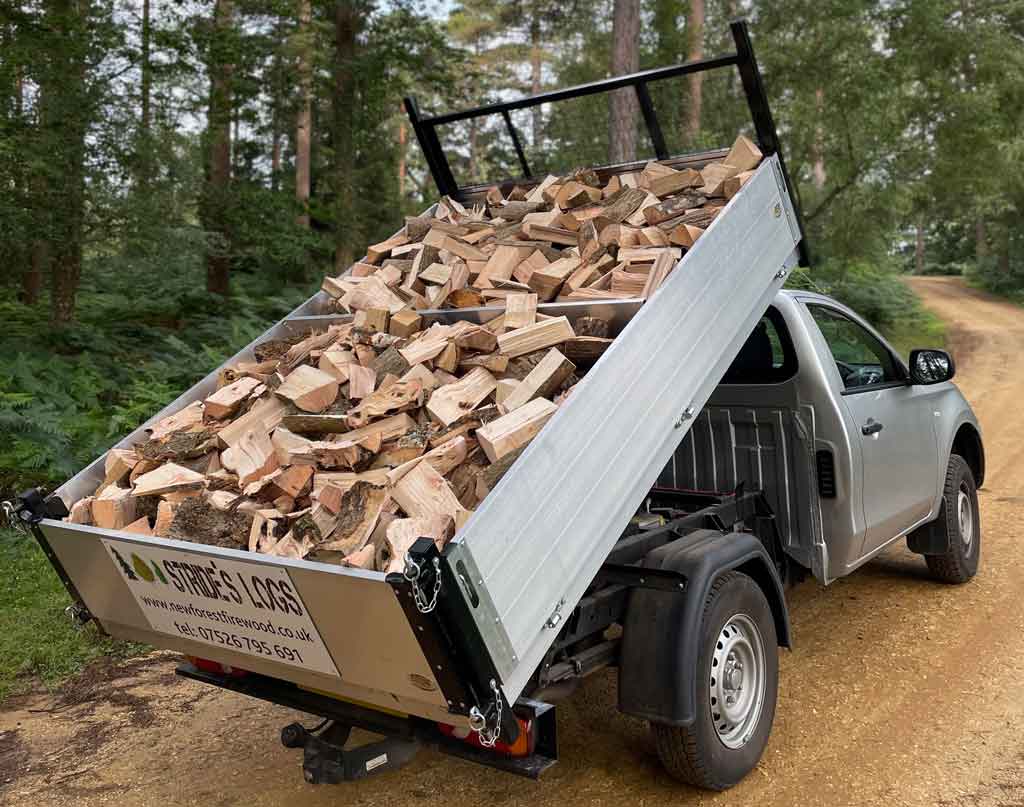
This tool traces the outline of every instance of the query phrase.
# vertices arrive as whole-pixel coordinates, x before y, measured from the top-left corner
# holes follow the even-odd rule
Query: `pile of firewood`
[[[549,176],[533,188],[514,187],[505,198],[498,187],[490,188],[483,202],[469,208],[446,196],[438,204],[433,216],[409,217],[400,233],[368,249],[366,258],[341,277],[326,277],[322,288],[333,300],[337,310],[387,309],[393,315],[408,309],[468,308],[503,304],[507,297],[521,293],[536,294],[540,302],[645,298],[653,294],[686,249],[692,246],[726,203],[751,175],[763,156],[754,143],[742,136],[737,139],[724,162],[707,165],[701,170],[677,169],[652,161],[639,172],[613,175],[603,186],[594,170],[579,170],[566,177]]]
[[[538,301],[642,298],[652,294],[724,204],[748,177],[761,155],[749,140],[739,138],[726,163],[678,171],[652,162],[636,175],[617,175],[600,188],[592,170],[546,180],[529,191],[514,189],[506,200],[492,188],[486,210],[442,199],[432,217],[410,218],[401,234],[368,250],[367,258],[342,277],[325,279],[324,288],[352,319],[290,342],[274,341],[256,345],[254,360],[223,369],[217,391],[156,423],[143,443],[106,454],[105,477],[94,493],[71,506],[69,522],[292,557],[332,561],[380,571],[401,571],[407,549],[419,537],[431,537],[440,547],[453,536],[613,340],[609,322],[593,316],[549,316],[538,311]],[[423,322],[422,310],[485,305],[496,309],[486,324]]]

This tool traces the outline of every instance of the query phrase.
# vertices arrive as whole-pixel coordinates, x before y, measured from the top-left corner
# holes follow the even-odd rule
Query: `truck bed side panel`
[[[763,490],[775,516],[785,551],[805,566],[810,566],[811,549],[817,539],[816,517],[817,507],[812,466],[810,462],[812,441],[806,439],[792,409],[772,406],[718,406],[711,404],[702,411],[658,478],[658,485],[689,490],[731,492],[742,483],[746,488]],[[751,389],[763,392],[764,387]]]

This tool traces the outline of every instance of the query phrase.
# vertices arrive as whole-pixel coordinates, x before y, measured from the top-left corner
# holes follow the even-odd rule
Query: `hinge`
[[[58,496],[47,496],[41,487],[31,487],[33,488],[17,496],[17,516],[28,524],[37,524],[45,518],[68,518],[68,509]]]
[[[68,511],[61,499],[55,496],[47,496],[42,488],[33,488],[18,495],[16,502],[7,501],[3,502],[3,509],[10,526],[20,530],[25,531],[45,518],[63,519],[68,515]]]
[[[674,424],[674,428],[678,429],[682,427],[686,421],[691,420],[694,416],[695,412],[694,407],[691,405],[686,407],[680,415],[678,419]]]
[[[561,612],[565,602],[565,598],[562,598],[556,606],[554,610],[545,623],[545,626],[549,629],[554,629],[561,623],[563,616]]]

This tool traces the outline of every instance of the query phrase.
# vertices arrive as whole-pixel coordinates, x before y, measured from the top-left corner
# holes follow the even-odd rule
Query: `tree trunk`
[[[233,99],[233,68],[230,44],[226,41],[232,34],[232,0],[215,0],[213,40],[210,47],[209,68],[211,83],[207,130],[207,172],[203,203],[203,223],[209,235],[206,260],[207,268],[207,291],[226,296],[230,290],[230,235],[227,211],[230,200],[232,139],[231,134]]]
[[[296,125],[295,188],[295,198],[298,210],[297,225],[306,229],[310,227],[309,205],[311,178],[312,83],[312,13],[311,0],[299,0],[298,25],[299,54],[298,61],[299,106]]]
[[[271,98],[271,169],[270,180],[271,190],[276,193],[279,189],[283,147],[282,143],[283,137],[282,128],[281,99],[286,90],[284,79],[284,70],[282,65],[281,48],[275,48],[272,61]],[[285,19],[280,18],[276,27],[276,35],[279,42],[284,39]]]
[[[24,245],[30,242],[30,238],[16,238],[10,246],[12,262],[16,266],[23,266],[21,290],[19,298],[23,303],[30,305],[37,303],[41,294],[44,270],[48,268],[44,263],[37,264],[35,260],[34,240],[28,248]],[[14,87],[14,124],[19,134],[28,128],[24,117],[24,70],[20,64],[15,67]],[[16,191],[30,206],[34,200],[25,165],[12,166]],[[20,231],[26,236],[37,235],[42,222],[38,219],[34,219],[31,231],[23,229]],[[41,104],[41,99],[37,99],[37,104]]]
[[[1010,244],[1011,240],[1010,231],[1010,226],[1005,226],[1003,230],[998,258],[998,266],[1000,274],[1005,278],[1009,277],[1011,271],[1010,250]]]
[[[281,168],[282,144],[282,136],[275,123],[272,135],[271,150],[271,189],[276,192],[279,188],[279,176]]]
[[[915,227],[916,231],[915,252],[915,274],[920,275],[924,274],[925,245],[924,234],[924,226],[923,219],[919,217]]]
[[[138,170],[136,180],[139,186],[146,186],[152,178],[151,127],[151,98],[152,78],[151,55],[151,0],[142,0],[142,11],[140,55],[140,109],[139,136],[137,160]]]
[[[479,119],[469,119],[468,147],[469,151],[468,175],[470,183],[479,181],[477,174],[477,159],[479,127]]]
[[[541,22],[538,10],[535,3],[532,13],[530,28],[530,36],[531,94],[536,95],[541,91],[543,62],[542,57]],[[531,118],[532,129],[531,136],[531,143],[535,151],[539,150],[543,120],[541,107],[537,106],[532,109]]]
[[[43,279],[50,269],[49,258],[49,245],[45,238],[37,238],[32,242],[30,258],[28,267],[23,274],[22,283],[21,300],[26,304],[31,305],[38,302],[42,291]]]
[[[87,0],[50,0],[45,4],[48,27],[58,37],[47,69],[43,71],[41,92],[46,98],[46,116],[42,128],[57,138],[51,151],[51,163],[43,169],[60,180],[59,193],[48,193],[46,198],[51,209],[48,251],[51,259],[51,322],[58,327],[70,323],[74,317],[76,298],[81,276],[85,205],[85,169],[86,141],[91,105],[87,85],[87,66],[89,61],[91,2]]]
[[[620,75],[635,72],[639,69],[639,40],[640,0],[615,0],[612,35],[611,75]],[[637,102],[633,88],[624,88],[611,93],[609,97],[610,128],[609,133],[609,160],[612,164],[636,160],[636,124]]]
[[[354,125],[356,77],[355,70],[356,41],[359,22],[359,11],[354,0],[337,0],[335,12],[335,41],[333,119],[334,162],[333,169],[335,196],[335,270],[339,274],[347,269],[354,260],[354,251],[358,236],[355,217],[354,192]]]
[[[824,88],[818,87],[815,92],[817,119],[814,142],[812,146],[813,176],[814,186],[819,190],[824,189],[827,177],[824,160],[824,127],[822,122],[824,106]]]
[[[400,109],[398,135],[399,150],[398,159],[398,172],[399,194],[400,200],[404,203],[405,195],[406,173],[406,154],[407,132],[406,128],[404,107]]]
[[[689,103],[686,107],[685,131],[687,136],[687,145],[696,146],[701,131],[702,117],[702,95],[703,71],[689,74],[688,80],[689,92]],[[688,45],[687,61],[695,61],[704,58],[705,0],[691,0],[690,16],[687,24],[689,47]]]
[[[975,221],[975,238],[976,260],[979,262],[988,257],[988,250],[986,224],[984,218],[978,216]]]

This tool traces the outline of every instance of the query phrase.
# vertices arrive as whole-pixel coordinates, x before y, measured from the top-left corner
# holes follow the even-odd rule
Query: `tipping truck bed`
[[[562,619],[572,611],[758,319],[801,256],[801,227],[769,118],[766,132],[750,102],[765,159],[649,301],[542,304],[540,312],[570,317],[598,314],[611,321],[617,339],[441,554],[420,547],[420,579],[70,524],[58,519],[63,508],[92,491],[103,477],[103,456],[64,485],[48,501],[28,502],[22,511],[81,610],[112,635],[215,661],[225,668],[249,671],[324,697],[339,698],[379,712],[411,715],[462,729],[489,725],[514,741],[518,729],[511,711],[556,635]],[[251,360],[255,343],[301,333],[344,317],[321,314],[323,298],[318,294],[229,361]],[[216,390],[216,370],[115,447],[134,445],[149,425]],[[423,311],[424,321],[485,320],[499,312],[483,309]],[[440,190],[448,192],[431,143],[432,122],[413,117]],[[638,86],[654,78],[648,73],[605,83]],[[682,157],[676,164],[702,165],[721,154]],[[723,64],[744,65],[741,52]]]

